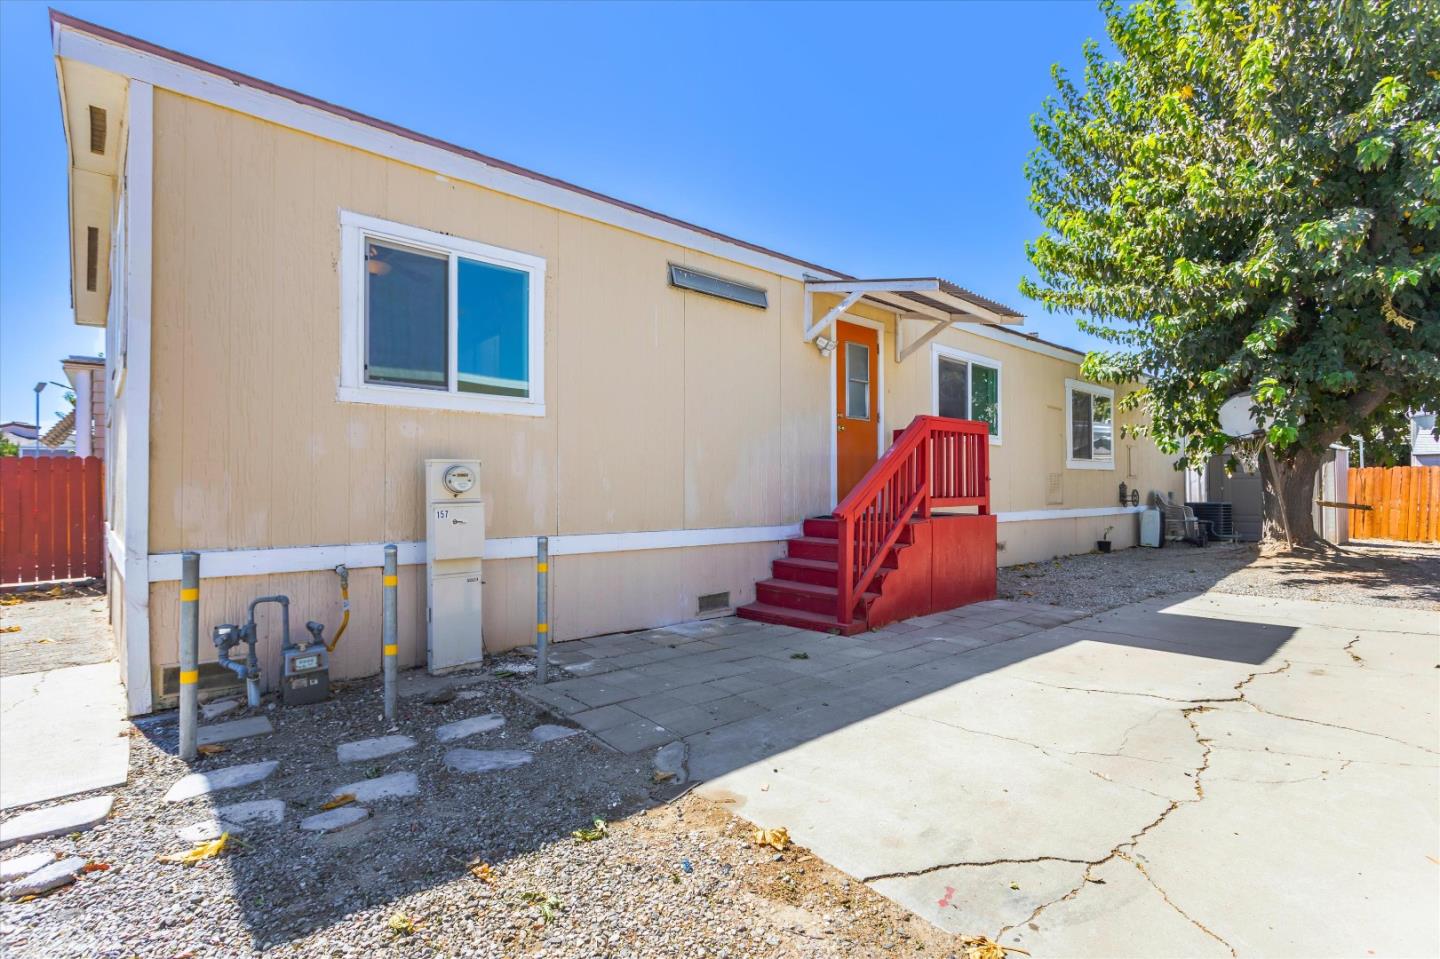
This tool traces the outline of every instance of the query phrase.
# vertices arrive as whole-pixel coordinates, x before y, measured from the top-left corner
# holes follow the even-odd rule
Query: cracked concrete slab
[[[742,721],[685,740],[700,791],[763,826],[786,826],[794,840],[946,930],[990,936],[1039,956],[1440,954],[1440,878],[1430,845],[1440,829],[1435,797],[1440,788],[1440,623],[1422,611],[1208,594],[1150,601],[928,662],[914,662],[881,679],[862,677],[807,705]]]
[[[0,808],[8,809],[123,784],[127,780],[129,764],[129,739],[125,734],[125,697],[114,662],[104,662],[45,671],[0,677],[0,739],[4,744],[5,760],[0,782]]]

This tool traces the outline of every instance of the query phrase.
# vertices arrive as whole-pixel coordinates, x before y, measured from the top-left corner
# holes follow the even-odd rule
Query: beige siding
[[[479,457],[492,537],[779,524],[826,506],[819,484],[783,485],[788,466],[813,475],[827,468],[826,433],[789,432],[796,423],[819,422],[829,401],[824,390],[786,390],[783,366],[803,385],[824,377],[812,348],[797,342],[802,297],[796,283],[300,134],[161,91],[156,97],[155,342],[151,550],[262,547],[424,538],[418,490],[421,460],[428,457]],[[546,316],[547,415],[542,418],[415,410],[338,402],[335,396],[339,359],[338,213],[344,208],[542,256],[548,260]],[[688,263],[768,288],[772,306],[762,311],[672,289],[664,281],[667,261]]]

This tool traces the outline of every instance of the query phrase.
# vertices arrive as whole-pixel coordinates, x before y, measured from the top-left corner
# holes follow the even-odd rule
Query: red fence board
[[[103,472],[99,458],[55,457],[0,458],[0,585],[40,583],[103,576],[104,538],[103,507]]]

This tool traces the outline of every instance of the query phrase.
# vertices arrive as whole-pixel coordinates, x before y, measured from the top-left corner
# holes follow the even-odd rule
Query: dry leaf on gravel
[[[1005,959],[1007,953],[1015,953],[1021,955],[1030,955],[1024,950],[1012,947],[1004,947],[983,936],[964,936],[962,940],[962,946],[961,959]]]
[[[197,747],[197,751],[202,755],[208,756],[221,754],[228,751],[228,747],[220,744],[202,744]]]
[[[490,864],[485,862],[481,862],[472,866],[469,871],[472,876],[488,884],[493,883],[496,878],[496,874]]]
[[[387,924],[390,931],[397,935],[411,935],[416,931],[417,925],[415,921],[410,917],[402,913],[396,913],[389,917]]]
[[[790,841],[787,827],[779,827],[772,829],[756,829],[753,838],[755,844],[761,846],[769,846],[782,853],[787,847]]]
[[[230,835],[226,833],[212,841],[201,843],[182,853],[161,855],[157,857],[159,862],[185,865],[190,866],[204,860],[219,856],[224,850]]]
[[[334,798],[320,805],[321,810],[332,810],[347,805],[356,801],[356,795],[352,793],[345,793],[334,797]]]
[[[90,873],[109,870],[111,867],[111,863],[92,861],[86,863],[81,870],[82,873]]]
[[[11,625],[9,626],[0,627],[0,633],[17,633],[21,631],[21,627],[17,625]]]

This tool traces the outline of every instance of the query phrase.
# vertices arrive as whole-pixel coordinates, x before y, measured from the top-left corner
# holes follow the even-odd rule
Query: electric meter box
[[[429,459],[424,462],[424,480],[426,523],[427,670],[434,675],[482,662],[484,650],[482,626],[483,587],[482,562],[485,546],[485,508],[481,495],[479,461]]]

